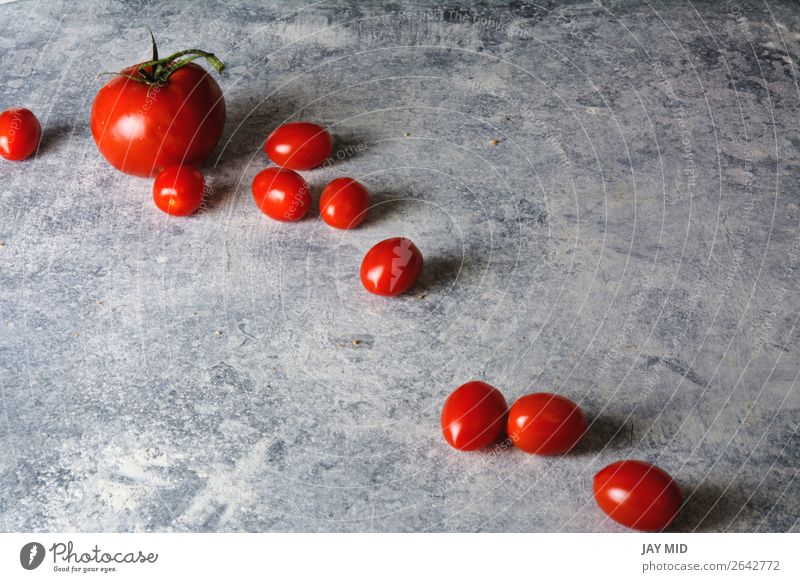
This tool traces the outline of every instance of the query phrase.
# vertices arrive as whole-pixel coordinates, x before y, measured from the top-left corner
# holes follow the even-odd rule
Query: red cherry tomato
[[[413,286],[423,266],[423,258],[421,253],[414,243],[406,238],[396,237],[381,241],[372,247],[365,255],[360,270],[360,277],[363,285],[369,292],[384,296],[395,296],[403,293]]]
[[[18,161],[26,159],[36,151],[41,137],[41,127],[37,118],[30,110],[22,108],[12,108],[0,113],[0,155],[9,160]]]
[[[311,204],[311,197],[308,185],[302,177],[294,171],[281,168],[271,167],[260,172],[255,176],[252,186],[252,193],[259,208],[268,216],[278,221],[297,221],[305,215]]]
[[[301,122],[285,123],[272,132],[266,141],[265,150],[270,159],[279,166],[294,170],[308,170],[323,164],[332,152],[333,144],[330,134],[322,127],[313,123]]]
[[[680,509],[683,502],[682,492],[673,478],[663,470],[646,462],[634,460],[626,460],[613,463],[596,474],[593,482],[594,496],[601,509],[613,519],[619,523],[630,528],[645,531],[661,531],[671,523]]]
[[[125,69],[100,89],[95,98],[91,113],[91,128],[94,139],[101,153],[110,164],[122,172],[139,176],[151,176],[168,166],[180,164],[199,166],[210,156],[222,133],[225,120],[225,105],[222,93],[216,81],[199,64],[191,63],[170,70],[169,56],[156,72],[152,66],[141,69],[136,65]],[[225,67],[211,54],[205,58],[219,70]]]
[[[509,411],[507,431],[515,446],[526,452],[544,455],[555,455],[567,452],[580,440],[587,428],[586,417],[578,405],[565,397],[548,393],[536,393],[522,396],[511,407]]]
[[[320,213],[323,220],[332,227],[342,229],[352,229],[360,225],[366,217],[366,213],[371,203],[371,198],[369,193],[363,185],[351,178],[343,177],[332,180],[323,190],[320,199]]]
[[[204,193],[204,177],[200,172],[191,166],[184,165],[168,166],[160,172],[155,179],[153,187],[153,196],[156,206],[165,213],[174,216],[187,216],[193,214],[202,204]]]
[[[442,410],[441,425],[444,436],[448,443],[456,449],[467,451],[483,448],[494,442],[502,432],[506,421],[507,404],[501,392],[485,382],[471,381],[460,386],[448,397]]]

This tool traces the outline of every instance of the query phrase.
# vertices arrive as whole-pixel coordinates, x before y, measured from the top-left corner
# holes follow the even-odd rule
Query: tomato
[[[264,148],[270,159],[279,166],[294,170],[308,170],[323,164],[332,152],[333,144],[330,134],[321,126],[306,122],[291,122],[283,125],[274,130],[267,139]]]
[[[370,194],[364,186],[352,178],[343,177],[332,180],[323,190],[320,199],[320,213],[323,220],[332,227],[342,229],[351,229],[360,225],[366,217],[366,213],[371,203]]]
[[[647,462],[635,460],[616,461],[596,474],[593,482],[594,496],[600,508],[614,520],[627,527],[644,531],[661,531],[671,523],[680,509],[683,502],[683,495],[675,480],[663,470]]]
[[[363,285],[369,292],[384,296],[395,296],[403,293],[413,286],[422,269],[423,263],[423,258],[421,253],[414,243],[406,238],[396,237],[381,241],[372,247],[366,254],[362,262],[360,270],[360,277]]]
[[[544,455],[555,455],[565,453],[577,444],[587,429],[587,422],[584,413],[576,403],[560,395],[547,393],[536,393],[523,396],[512,405],[509,411],[507,431],[515,446],[526,452]]]
[[[441,425],[444,437],[450,445],[457,449],[467,451],[483,448],[496,441],[502,432],[506,421],[507,404],[501,392],[485,382],[471,381],[460,386],[446,399],[441,416]]]
[[[203,200],[205,182],[202,173],[189,165],[178,165],[165,168],[156,177],[153,186],[153,196],[156,206],[165,213],[174,216],[187,216],[193,214],[201,205]]]
[[[23,108],[12,108],[0,113],[0,155],[9,160],[18,161],[26,159],[36,151],[41,137],[41,127],[37,118],[30,110]]]
[[[256,175],[252,184],[252,192],[258,206],[267,216],[280,221],[297,221],[305,215],[311,204],[311,197],[308,185],[302,177],[294,171],[281,168],[271,167],[260,172]]]
[[[99,90],[94,100],[91,113],[91,131],[100,152],[111,165],[123,172],[138,176],[152,176],[168,166],[183,164],[198,166],[207,160],[221,137],[225,120],[225,102],[218,83],[200,66],[187,61],[196,58],[204,58],[221,72],[225,67],[213,54],[193,49],[158,60],[154,42],[154,60],[124,69]]]

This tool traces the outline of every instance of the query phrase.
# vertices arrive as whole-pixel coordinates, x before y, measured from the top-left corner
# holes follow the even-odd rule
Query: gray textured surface
[[[676,530],[798,531],[798,419],[799,105],[797,67],[800,12],[795,2],[629,2],[578,4],[444,5],[323,2],[298,8],[253,3],[148,5],[24,2],[0,5],[1,107],[28,106],[41,118],[46,133],[39,158],[21,164],[1,163],[0,193],[0,530],[619,531],[592,503],[591,475],[610,461],[631,457],[655,461],[678,478],[689,498]],[[212,205],[191,219],[169,219],[152,206],[149,181],[121,175],[101,161],[86,124],[99,70],[116,70],[148,55],[146,25],[153,28],[164,51],[195,46],[215,51],[230,67],[221,80],[230,113],[219,155],[206,169],[215,189]],[[359,177],[374,193],[378,205],[363,229],[336,233],[312,217],[292,226],[271,222],[257,210],[248,191],[251,179],[268,161],[258,147],[269,131],[290,117],[329,124],[348,160],[305,174],[316,191],[334,175]],[[452,388],[473,377],[490,381],[512,399],[530,390],[557,390],[581,402],[594,424],[581,449],[561,459],[499,450],[464,455],[447,447],[438,430],[439,407]],[[391,301],[365,294],[357,280],[358,261],[372,243],[391,235],[410,235],[428,260],[421,283],[410,295]]]

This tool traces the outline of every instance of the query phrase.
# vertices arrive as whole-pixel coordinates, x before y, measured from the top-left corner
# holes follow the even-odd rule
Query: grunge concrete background
[[[791,1],[648,2],[378,3],[334,0],[291,6],[276,2],[14,2],[0,6],[0,107],[29,106],[41,119],[45,137],[35,160],[0,165],[0,531],[622,531],[593,504],[591,475],[615,459],[640,458],[659,464],[678,479],[688,498],[674,531],[799,531],[798,269],[800,264],[799,10]],[[218,79],[226,94],[229,121],[218,151],[204,169],[213,191],[210,203],[191,219],[168,218],[152,205],[149,181],[120,174],[100,159],[87,124],[98,75],[147,58],[151,26],[164,53],[194,47],[214,51],[229,67]],[[540,458],[500,447],[469,455],[449,449],[439,433],[439,409],[450,390],[472,378],[500,387],[509,401],[528,391],[558,391],[582,404],[593,425],[579,449],[561,458]],[[328,125],[337,140],[335,164],[305,173],[316,194],[334,176],[351,175],[370,187],[376,203],[363,229],[333,232],[313,214],[298,224],[277,224],[260,213],[249,192],[251,178],[269,163],[260,147],[272,128],[292,118]],[[365,294],[356,276],[360,259],[373,243],[397,234],[411,237],[426,256],[421,282],[407,295],[391,300]]]

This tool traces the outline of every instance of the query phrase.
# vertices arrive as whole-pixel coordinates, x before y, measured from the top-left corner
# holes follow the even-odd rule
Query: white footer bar
[[[800,580],[798,565],[800,534],[165,534],[32,534],[0,534],[0,581],[33,580],[92,580],[135,581],[187,580],[190,575],[201,579],[244,580],[332,580],[366,581],[453,580],[458,582],[508,580],[510,575],[521,581],[572,579],[584,576],[602,580]]]

